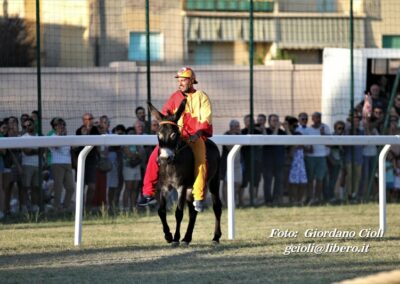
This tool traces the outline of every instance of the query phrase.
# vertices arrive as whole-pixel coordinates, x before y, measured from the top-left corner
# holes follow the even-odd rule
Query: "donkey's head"
[[[186,103],[186,99],[183,99],[177,111],[173,114],[164,115],[157,110],[149,101],[148,106],[149,111],[159,122],[159,128],[156,134],[157,134],[159,145],[159,153],[158,162],[163,163],[172,163],[175,157],[175,153],[177,149],[180,138],[180,131],[177,123],[183,112],[185,108]]]

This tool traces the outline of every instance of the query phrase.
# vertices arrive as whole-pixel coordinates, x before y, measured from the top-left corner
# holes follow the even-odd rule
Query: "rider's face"
[[[182,77],[178,78],[178,80],[179,90],[183,92],[187,92],[192,86],[191,79],[189,78],[180,78]]]

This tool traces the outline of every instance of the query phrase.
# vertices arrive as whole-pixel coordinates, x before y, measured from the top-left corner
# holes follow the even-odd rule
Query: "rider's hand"
[[[192,134],[189,138],[189,141],[193,143],[197,141],[200,137],[197,133],[193,135]]]

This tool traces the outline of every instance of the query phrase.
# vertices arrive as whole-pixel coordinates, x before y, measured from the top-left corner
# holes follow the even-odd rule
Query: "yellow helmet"
[[[198,83],[196,79],[195,73],[194,72],[191,68],[187,67],[183,67],[176,73],[175,78],[180,78],[178,77],[185,78],[189,78],[193,80],[193,84],[197,84]]]

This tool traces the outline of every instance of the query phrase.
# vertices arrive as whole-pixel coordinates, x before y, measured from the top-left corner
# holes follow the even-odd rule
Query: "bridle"
[[[168,124],[173,125],[178,127],[178,129],[184,128],[183,127],[178,125],[176,122],[166,120],[164,121],[159,122],[160,127],[162,125]],[[183,146],[179,148],[179,144],[178,142],[175,148],[175,155],[179,153],[181,151],[188,146],[189,146],[188,143],[184,143],[184,145]]]

